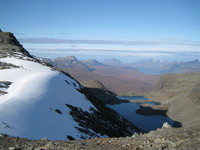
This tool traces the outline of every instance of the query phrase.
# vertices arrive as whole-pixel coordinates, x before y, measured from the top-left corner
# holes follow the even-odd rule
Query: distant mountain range
[[[67,56],[69,57],[61,57],[53,59],[40,58],[40,60],[47,62],[65,71],[70,73],[74,78],[81,82],[85,81],[94,80],[98,80],[102,82],[105,87],[114,92],[118,94],[122,94],[128,92],[145,92],[153,89],[155,84],[159,78],[158,79],[158,75],[147,75],[139,71],[133,67],[128,65],[126,66],[118,60],[116,59],[112,59],[111,61],[107,60],[101,63],[94,59],[84,60],[79,61],[76,57],[72,56]],[[120,65],[116,64],[115,62],[119,63]]]
[[[178,73],[195,72],[200,72],[200,60],[196,59],[191,61],[183,62],[179,62],[175,61],[173,62],[157,60],[153,59],[148,59],[150,60],[146,60],[130,63],[119,63],[119,61],[118,61],[115,63],[114,61],[110,61],[114,63],[108,63],[111,65],[119,65],[124,66],[131,67],[135,68],[140,71],[147,74],[156,74],[173,73]]]
[[[194,59],[196,60],[185,62],[172,62],[165,65],[157,69],[156,71],[160,73],[180,73],[195,72],[200,72],[200,61],[198,59]]]
[[[42,58],[40,59],[51,64],[73,75],[77,80],[81,82],[91,80],[98,80],[102,82],[107,88],[116,93],[120,95],[121,94],[129,92],[130,93],[146,92],[152,90],[155,86],[156,82],[158,81],[161,74],[170,73],[177,73],[196,72],[200,72],[200,61],[198,60],[191,61],[185,62],[173,62],[156,60],[152,59],[146,60],[130,63],[125,63],[115,58],[111,59],[105,59],[104,61],[100,62],[94,59],[84,60],[79,60],[73,56],[68,56],[66,57],[62,57],[51,59]]]
[[[118,65],[123,63],[118,59],[114,58],[110,59],[106,59],[102,62],[103,64],[112,65]]]
[[[82,60],[81,62],[85,64],[89,67],[97,66],[101,66],[105,64],[99,62],[95,59],[89,59],[87,60]]]
[[[172,62],[168,61],[164,61],[152,59],[144,60],[131,63],[125,63],[120,61],[120,60],[114,58],[112,59],[105,59],[105,61],[103,61],[103,64],[107,64],[113,66],[121,66],[134,68],[146,74],[156,74],[173,73],[178,73],[195,72],[200,72],[200,61],[199,59],[191,60],[193,61],[182,62],[174,61]]]

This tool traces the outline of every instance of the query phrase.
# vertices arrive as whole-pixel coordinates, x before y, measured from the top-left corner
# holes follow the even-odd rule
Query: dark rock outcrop
[[[0,81],[0,96],[8,93],[5,91],[4,90],[8,88],[9,88],[9,87],[12,83],[13,82],[5,81]]]
[[[134,133],[140,133],[144,132],[140,129],[131,124],[128,120],[124,119],[123,117],[113,110],[109,108],[99,99],[89,90],[86,88],[82,88],[81,91],[91,102],[97,109],[98,110],[92,109],[91,108],[91,113],[89,113],[78,108],[70,105],[65,105],[71,109],[70,115],[71,114],[72,115],[74,119],[82,128],[77,128],[79,131],[84,132],[92,136],[96,136],[90,129],[101,135],[107,135],[110,137],[119,137],[130,136]],[[85,139],[84,136],[83,139]],[[102,118],[104,119],[99,119]]]
[[[0,62],[0,70],[3,69],[9,69],[14,68],[18,68],[20,67],[12,64]]]
[[[33,57],[29,54],[30,53],[23,48],[23,47],[18,41],[12,33],[8,32],[0,32],[0,54],[12,54],[18,52],[30,57]]]

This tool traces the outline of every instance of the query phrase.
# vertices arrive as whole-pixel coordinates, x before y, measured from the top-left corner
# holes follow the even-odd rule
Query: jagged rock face
[[[18,136],[33,139],[40,139],[45,136],[49,139],[82,139],[96,137],[115,137],[132,135],[133,133],[141,131],[114,111],[108,108],[97,98],[89,91],[83,87],[69,75],[51,66],[47,66],[47,65],[34,58],[30,57],[28,53],[20,44],[16,39],[12,33],[1,33],[1,39],[0,56],[0,115],[0,132],[14,136]]]
[[[0,32],[0,53],[3,54],[11,54],[17,52],[19,52],[27,56],[31,57],[28,51],[26,51],[23,47],[18,41],[12,33],[6,32]]]

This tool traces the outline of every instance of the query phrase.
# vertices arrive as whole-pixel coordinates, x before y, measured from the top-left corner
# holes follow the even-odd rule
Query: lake
[[[140,104],[145,104],[143,103],[120,103],[122,104],[110,105],[106,105],[109,107],[113,109],[120,114],[125,118],[128,120],[137,127],[147,132],[152,131],[150,130],[155,130],[162,127],[163,123],[168,122],[171,126],[173,125],[173,121],[169,118],[164,116],[159,115],[151,116],[147,116],[136,114],[135,111],[140,108]],[[126,100],[149,100],[144,97],[142,96],[127,97],[129,96],[120,96],[119,99]],[[155,105],[158,103],[150,102],[144,102],[146,103]]]

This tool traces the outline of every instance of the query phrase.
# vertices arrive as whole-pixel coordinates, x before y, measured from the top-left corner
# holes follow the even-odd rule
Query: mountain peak
[[[60,57],[53,59],[53,64],[51,61],[51,64],[62,69],[66,71],[66,69],[78,69],[84,71],[82,70],[88,71],[90,70],[89,67],[84,64],[80,61],[74,56],[66,56],[64,57]]]
[[[103,65],[103,64],[99,62],[95,59],[90,59],[86,60],[82,60],[83,63],[87,65]]]
[[[74,60],[79,60],[74,56],[66,56],[67,59]]]
[[[200,61],[199,59],[196,59],[191,62],[195,63],[199,63]]]
[[[119,59],[113,58],[111,59],[105,59],[103,63],[105,64],[112,65],[117,65],[122,63]]]
[[[3,54],[13,54],[17,52],[21,53],[27,56],[31,57],[31,56],[28,51],[26,51],[16,38],[13,33],[8,32],[4,32],[0,31],[0,53]]]
[[[67,56],[63,57],[60,57],[53,59],[56,60],[69,61],[73,62],[74,61],[78,61],[78,59],[74,56]]]

